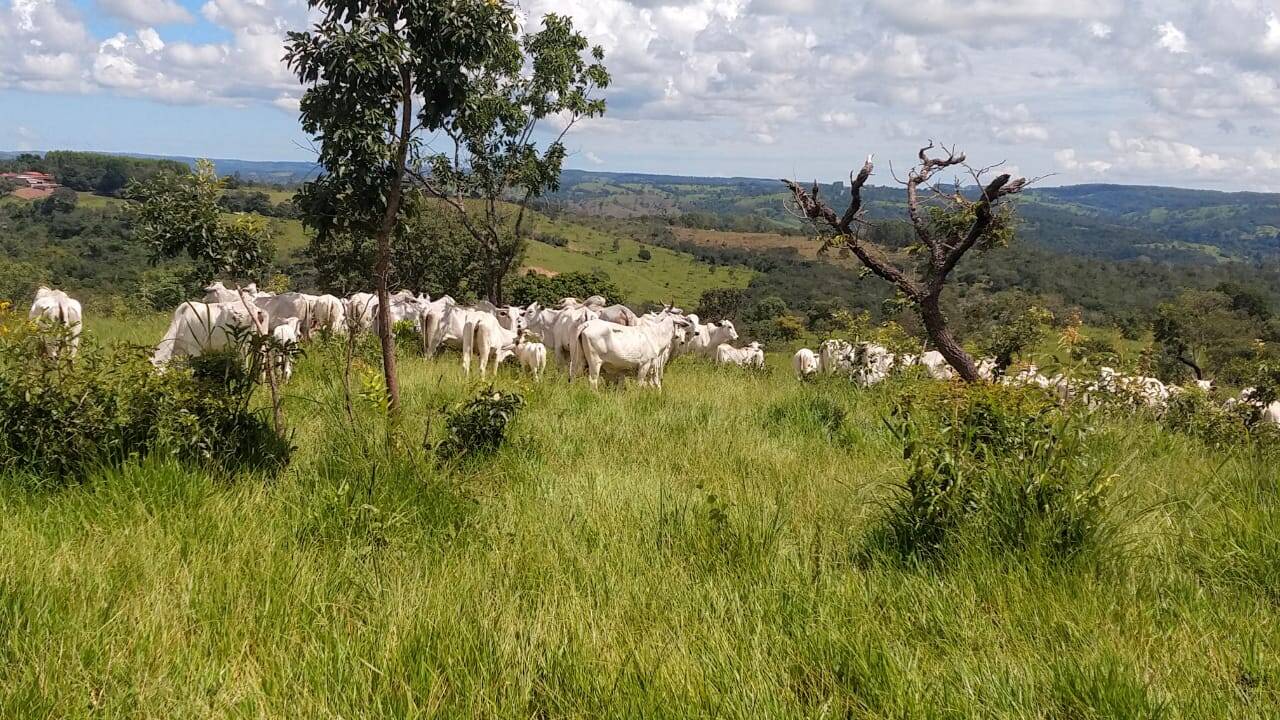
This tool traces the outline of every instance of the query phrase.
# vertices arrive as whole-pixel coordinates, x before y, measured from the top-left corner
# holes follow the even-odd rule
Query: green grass
[[[529,242],[524,266],[554,271],[558,273],[604,271],[619,285],[625,296],[624,300],[633,304],[649,301],[671,301],[693,307],[704,290],[722,287],[746,287],[755,274],[750,268],[717,266],[699,262],[692,256],[561,220],[552,220],[539,216],[536,226],[538,232],[562,237],[569,241],[565,248],[534,241]],[[637,256],[642,247],[649,249],[651,260],[641,261]]]
[[[777,355],[768,375],[731,372],[683,359],[669,369],[662,394],[630,387],[595,393],[555,376],[537,386],[505,367],[497,384],[527,394],[509,446],[490,459],[439,469],[416,450],[424,434],[439,435],[438,409],[478,389],[461,379],[456,356],[401,359],[405,406],[404,448],[394,460],[382,452],[376,410],[357,398],[357,428],[347,426],[334,364],[315,352],[300,363],[285,406],[299,452],[281,476],[224,478],[152,457],[63,490],[39,492],[0,482],[0,717],[156,717],[377,718],[438,717],[1268,718],[1280,715],[1280,635],[1276,626],[1280,556],[1276,466],[1249,456],[1221,456],[1138,417],[1106,422],[1090,445],[1118,475],[1114,497],[1129,527],[1107,562],[1060,566],[1023,556],[977,554],[928,568],[858,561],[857,549],[900,472],[901,454],[881,420],[902,388],[891,384],[866,393],[839,383],[798,384]],[[91,335],[154,341],[165,323],[157,318],[129,324],[89,323]],[[846,410],[843,424],[812,409],[830,402]]]

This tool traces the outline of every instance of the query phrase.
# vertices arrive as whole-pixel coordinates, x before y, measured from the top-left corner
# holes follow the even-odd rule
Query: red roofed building
[[[31,171],[16,173],[6,173],[0,174],[0,179],[8,179],[20,183],[25,184],[27,188],[35,190],[51,190],[56,189],[59,185],[53,176],[46,173]]]

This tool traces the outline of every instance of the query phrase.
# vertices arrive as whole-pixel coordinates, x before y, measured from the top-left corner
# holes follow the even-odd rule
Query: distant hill
[[[1032,189],[1018,203],[1024,239],[1058,251],[1114,260],[1146,260],[1177,263],[1259,262],[1280,260],[1280,194],[1222,192],[1159,187],[1107,185],[1081,185]],[[791,232],[801,229],[801,222],[786,211],[787,195],[778,180],[750,178],[707,178],[572,170],[564,172],[560,190],[547,200],[573,211],[618,218],[660,216],[691,227],[744,232]],[[903,189],[875,185],[864,190],[864,203],[873,218],[902,218]],[[821,185],[821,194],[837,207],[848,202],[848,189],[843,183]]]
[[[314,177],[320,168],[317,164],[308,162],[280,161],[251,161],[235,159],[209,158],[213,163],[219,175],[239,175],[243,180],[254,183],[289,185],[297,184]],[[107,155],[116,155],[126,157],[175,160],[194,167],[197,157],[162,155],[139,153],[101,153]],[[9,159],[19,155],[32,153],[43,155],[45,151],[0,151],[0,159]]]

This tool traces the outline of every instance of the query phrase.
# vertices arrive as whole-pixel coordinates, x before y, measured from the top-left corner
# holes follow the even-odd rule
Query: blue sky
[[[1017,173],[1051,176],[1047,183],[1111,182],[1280,191],[1280,4],[1271,0],[822,0],[523,0],[520,11],[533,20],[547,12],[569,13],[593,41],[603,44],[614,79],[607,116],[573,129],[570,166],[623,171],[836,179],[874,152],[887,184],[889,163],[902,168],[927,139],[958,144],[979,165],[1004,161]],[[297,84],[279,61],[285,31],[306,27],[309,12],[301,0],[0,0],[0,149],[63,148],[275,160],[305,160],[312,157],[296,121]]]

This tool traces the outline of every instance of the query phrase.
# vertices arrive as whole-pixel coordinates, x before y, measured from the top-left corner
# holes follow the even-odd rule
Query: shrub
[[[0,318],[0,451],[0,472],[25,474],[42,482],[75,482],[98,467],[114,465],[157,451],[171,453],[183,460],[227,468],[275,468],[287,461],[291,449],[262,416],[248,409],[254,383],[214,382],[212,369],[199,375],[177,367],[157,374],[143,349],[119,345],[101,348],[87,342],[74,362],[65,355],[53,360],[40,351],[48,335],[27,324]]]
[[[652,255],[651,251],[647,248],[641,247],[638,252],[637,256],[639,260],[646,262],[650,261],[652,259]]]
[[[998,386],[925,388],[903,402],[887,422],[894,435],[902,442],[907,476],[873,534],[873,541],[903,556],[929,557],[938,555],[954,541],[968,538],[992,549],[1039,552],[1054,558],[1068,558],[1098,544],[1107,525],[1107,493],[1111,480],[1091,463],[1085,442],[1088,430],[1082,416],[1061,410],[1041,394]]]
[[[1241,403],[1231,407],[1218,402],[1207,393],[1197,390],[1189,390],[1170,398],[1166,409],[1161,418],[1162,423],[1171,429],[1199,439],[1211,447],[1221,450],[1247,445],[1260,438],[1270,437],[1269,428],[1257,426],[1255,422],[1256,408],[1249,404]]]
[[[445,410],[445,438],[433,448],[438,457],[449,461],[467,456],[489,455],[498,450],[505,442],[510,424],[524,403],[523,398],[519,394],[497,391],[490,387],[472,398]]]

